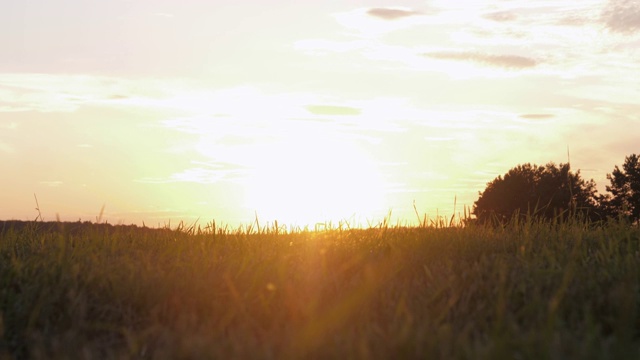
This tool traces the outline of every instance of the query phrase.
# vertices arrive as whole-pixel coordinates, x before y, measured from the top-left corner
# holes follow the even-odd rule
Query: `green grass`
[[[321,359],[331,358],[550,359],[640,359],[640,228],[621,223],[593,226],[577,223],[539,223],[530,221],[499,228],[476,226],[445,228],[414,228],[382,226],[365,230],[351,229],[286,233],[276,229],[202,230],[182,227],[180,231],[152,230],[128,227],[78,227],[66,223],[45,229],[40,222],[22,228],[0,227],[0,358],[139,358],[162,359],[210,358]]]

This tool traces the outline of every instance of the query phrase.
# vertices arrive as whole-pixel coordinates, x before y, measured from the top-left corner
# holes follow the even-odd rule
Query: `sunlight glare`
[[[259,159],[267,159],[256,166],[252,175],[247,179],[246,190],[246,207],[255,210],[259,218],[268,221],[277,220],[282,223],[301,226],[312,226],[319,222],[331,222],[335,224],[342,221],[351,221],[355,218],[362,219],[371,219],[384,210],[384,191],[383,182],[374,162],[360,149],[344,139],[331,139],[315,137],[297,139],[262,147]]]

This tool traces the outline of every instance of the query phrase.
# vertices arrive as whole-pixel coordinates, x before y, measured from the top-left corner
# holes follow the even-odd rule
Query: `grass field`
[[[249,227],[237,230],[182,228],[176,231],[66,223],[29,223],[20,227],[6,224],[0,228],[0,358],[58,359],[63,358],[148,358],[153,359],[244,358],[365,359],[369,358],[504,359],[640,359],[640,228],[621,223],[591,226],[576,222],[551,224],[527,221],[497,228],[474,226],[409,228],[384,226],[363,230],[354,229],[284,232],[280,229]]]

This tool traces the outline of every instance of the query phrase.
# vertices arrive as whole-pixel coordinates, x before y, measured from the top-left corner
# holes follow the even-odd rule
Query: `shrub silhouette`
[[[596,219],[600,217],[594,180],[585,181],[581,178],[579,171],[572,173],[569,164],[559,164],[549,163],[544,166],[534,165],[527,163],[514,167],[503,176],[499,176],[487,184],[485,191],[479,193],[479,198],[474,204],[473,213],[480,223],[496,221],[503,224],[512,219],[514,215],[530,215],[537,218],[552,219],[559,217],[565,219],[570,216],[585,216],[591,219]]]

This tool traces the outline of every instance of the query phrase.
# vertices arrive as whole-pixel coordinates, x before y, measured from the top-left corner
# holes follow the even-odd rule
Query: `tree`
[[[577,214],[588,216],[591,220],[599,217],[595,185],[593,180],[586,181],[581,178],[579,170],[575,173],[571,172],[569,164],[563,164],[557,165],[550,163],[544,166],[538,166],[527,163],[511,169],[503,177],[499,176],[487,184],[485,191],[479,193],[479,198],[474,204],[473,213],[480,222],[495,221],[505,223],[512,219],[514,214],[529,215],[540,218],[551,219],[561,216],[565,218]]]
[[[607,179],[610,181],[610,185],[606,187],[607,192],[612,193],[602,198],[602,202],[610,215],[626,217],[633,223],[640,221],[640,156],[636,154],[625,157],[625,161],[621,169],[616,165],[612,173],[607,175]]]

